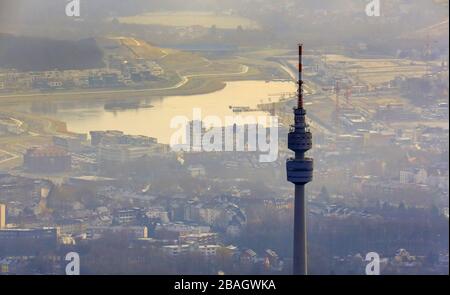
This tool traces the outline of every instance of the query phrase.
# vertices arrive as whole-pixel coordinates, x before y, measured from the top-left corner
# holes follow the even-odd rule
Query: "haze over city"
[[[350,0],[227,0],[153,0],[79,0],[79,6],[67,7],[72,1],[24,1],[0,0],[0,274],[67,275],[67,254],[75,253],[79,262],[77,275],[134,274],[165,275],[266,274],[367,275],[368,257],[377,257],[380,275],[448,274],[449,220],[449,28],[448,1],[380,0],[380,11],[366,9],[372,1]],[[304,204],[305,227],[307,267],[297,272],[295,266],[294,243],[300,220],[294,232],[294,207],[301,197]]]

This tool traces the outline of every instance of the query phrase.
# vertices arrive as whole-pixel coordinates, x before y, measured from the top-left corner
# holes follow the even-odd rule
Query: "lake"
[[[192,120],[193,108],[201,109],[202,117],[212,115],[217,116],[224,122],[225,116],[238,115],[266,115],[262,112],[234,113],[230,106],[257,108],[257,104],[275,102],[279,101],[278,93],[296,92],[296,84],[292,82],[283,82],[275,81],[271,82],[259,81],[236,81],[227,83],[224,89],[211,93],[199,95],[181,96],[173,96],[140,100],[140,104],[144,106],[128,109],[123,108],[105,109],[105,103],[112,103],[107,101],[67,101],[41,104],[35,103],[28,105],[28,111],[35,113],[45,113],[46,116],[66,122],[69,131],[80,133],[87,133],[94,130],[119,130],[131,135],[144,135],[157,138],[160,143],[169,143],[171,135],[175,130],[170,128],[170,121],[176,116],[185,116]],[[111,105],[116,106],[114,101]]]

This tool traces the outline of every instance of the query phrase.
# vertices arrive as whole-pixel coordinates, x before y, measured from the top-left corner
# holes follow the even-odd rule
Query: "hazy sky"
[[[223,1],[215,0],[99,0],[81,0],[82,18],[86,21],[97,22],[112,16],[133,15],[150,11],[167,10],[207,10],[215,12],[229,11],[262,23],[262,27],[271,30],[277,34],[298,30],[300,26],[311,33],[323,34],[325,30],[334,30],[337,38],[344,38],[336,33],[339,31],[358,35],[358,30],[372,33],[366,25],[373,25],[364,14],[364,8],[368,0],[230,0]],[[71,30],[72,38],[83,38],[90,37],[90,28],[94,30],[97,26],[80,27],[65,15],[65,6],[69,0],[0,0],[0,33],[20,34],[54,38],[63,38],[66,30]],[[413,31],[434,24],[448,17],[448,7],[440,6],[437,1],[449,3],[447,0],[381,0],[382,8],[389,17],[400,19],[392,28],[395,34],[402,34],[398,30]],[[326,15],[319,18],[313,15],[319,10],[326,11]],[[353,24],[357,18],[362,18],[365,23]],[[381,23],[386,19],[372,20]],[[385,30],[386,24],[378,29]]]

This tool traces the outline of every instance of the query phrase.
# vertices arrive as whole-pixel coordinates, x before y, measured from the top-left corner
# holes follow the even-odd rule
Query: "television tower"
[[[293,271],[293,275],[307,275],[307,235],[306,218],[307,213],[306,206],[307,204],[305,196],[305,185],[311,181],[313,176],[313,159],[305,157],[305,153],[312,148],[312,135],[306,122],[306,111],[303,104],[303,90],[302,67],[302,57],[303,45],[299,44],[299,67],[298,90],[298,100],[297,107],[294,108],[295,122],[288,135],[288,148],[295,152],[295,157],[287,160],[286,166],[287,170],[287,180],[295,184],[294,238]]]

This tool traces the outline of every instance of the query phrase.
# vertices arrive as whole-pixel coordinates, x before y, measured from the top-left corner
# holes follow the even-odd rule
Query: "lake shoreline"
[[[108,96],[101,99],[90,100],[64,99],[57,101],[38,101],[18,102],[10,107],[17,112],[22,112],[44,117],[48,117],[59,121],[66,122],[68,131],[78,133],[87,133],[93,130],[119,130],[132,135],[143,135],[158,138],[159,142],[167,143],[169,139],[167,135],[171,133],[170,124],[171,120],[178,116],[184,116],[191,119],[193,108],[201,109],[203,116],[217,116],[221,119],[225,116],[249,115],[254,116],[266,115],[265,112],[238,113],[234,112],[233,107],[246,107],[256,110],[258,105],[262,103],[273,103],[278,101],[280,94],[295,91],[295,84],[291,82],[250,80],[248,81],[232,81],[224,83],[220,90],[204,94],[160,96],[134,97],[125,97],[121,95],[120,102],[132,102],[139,101],[146,105],[152,104],[153,108],[142,108],[111,111],[105,110],[105,103],[116,100]]]

